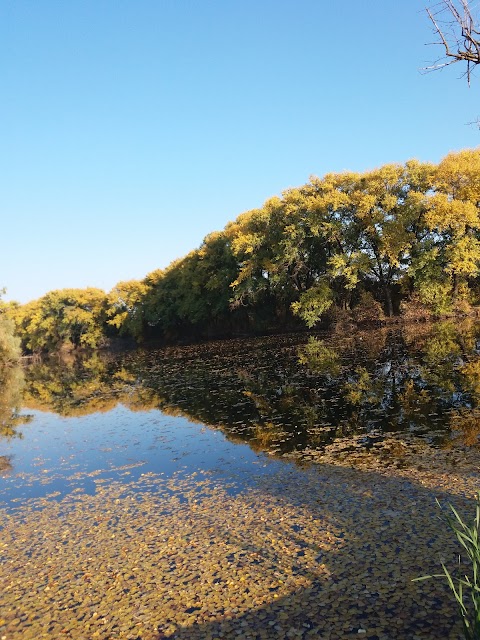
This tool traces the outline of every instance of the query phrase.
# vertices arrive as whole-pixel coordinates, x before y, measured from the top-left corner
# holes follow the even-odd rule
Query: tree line
[[[31,352],[52,351],[64,346],[96,348],[121,335],[139,342],[150,340],[172,341],[313,327],[321,323],[378,320],[395,315],[441,315],[458,312],[466,313],[480,301],[480,149],[450,153],[438,165],[411,160],[403,164],[389,164],[367,172],[330,173],[321,178],[313,177],[303,186],[291,188],[265,202],[262,207],[241,214],[223,229],[206,236],[200,247],[161,270],[150,273],[144,279],[118,283],[109,293],[94,288],[56,290],[24,305],[2,302],[2,315],[13,321],[24,349]]]

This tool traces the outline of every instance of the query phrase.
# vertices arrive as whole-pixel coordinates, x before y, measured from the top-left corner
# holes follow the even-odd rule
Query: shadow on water
[[[445,583],[434,581],[413,584],[412,577],[438,571],[441,560],[454,567],[457,551],[450,534],[439,521],[435,498],[454,503],[463,514],[472,514],[472,492],[478,477],[465,479],[431,474],[417,476],[388,475],[323,465],[302,473],[287,463],[276,473],[259,479],[256,486],[229,496],[213,476],[210,487],[192,482],[169,483],[170,497],[157,497],[162,488],[153,478],[150,491],[133,494],[129,487],[106,487],[105,493],[72,503],[46,506],[25,529],[20,525],[12,535],[29,542],[8,561],[7,582],[20,580],[13,592],[5,590],[3,615],[7,620],[7,638],[40,638],[39,630],[28,636],[30,625],[47,619],[42,631],[47,637],[147,639],[182,639],[233,638],[256,639],[311,638],[337,640],[348,637],[388,640],[458,640],[461,636],[457,614]],[[10,531],[6,531],[2,540],[11,546]]]
[[[252,526],[247,539],[244,530],[236,531],[234,518],[229,526],[220,526],[215,512],[201,517],[205,528],[216,527],[216,535],[234,550],[227,559],[242,575],[242,567],[252,561],[261,564],[259,578],[269,584],[273,575],[278,580],[269,587],[270,597],[259,605],[254,604],[257,585],[246,586],[239,581],[235,590],[223,600],[222,583],[213,581],[206,587],[199,573],[197,597],[180,603],[184,624],[172,632],[168,627],[176,622],[175,618],[163,620],[156,638],[318,638],[335,640],[346,637],[392,640],[417,639],[457,639],[461,637],[458,615],[447,587],[443,582],[412,583],[412,578],[431,572],[438,572],[440,559],[454,565],[457,550],[448,532],[439,522],[435,499],[454,502],[462,512],[473,513],[472,501],[439,489],[427,488],[409,479],[323,466],[301,479],[290,476],[288,470],[276,477],[265,479],[258,491],[244,497],[252,509],[264,501],[272,508],[272,520],[267,530],[256,531]],[[304,586],[283,595],[281,586],[300,581],[303,577]],[[310,521],[298,526],[294,514],[297,509],[309,514]],[[270,539],[281,541],[276,547]]]

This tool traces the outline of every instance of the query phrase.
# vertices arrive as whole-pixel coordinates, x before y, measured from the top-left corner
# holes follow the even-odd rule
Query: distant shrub
[[[354,322],[352,317],[352,313],[350,310],[337,306],[332,306],[328,311],[325,317],[328,324],[332,326],[335,331],[343,332],[348,330],[354,327]]]
[[[439,316],[451,313],[453,309],[453,302],[451,292],[451,287],[449,282],[438,282],[433,281],[424,283],[422,281],[418,286],[418,291],[419,299],[434,315]]]
[[[357,324],[376,323],[381,322],[385,318],[382,306],[373,296],[370,292],[363,291],[361,294],[359,303],[352,309],[352,315],[353,319]]]
[[[427,320],[432,318],[432,312],[420,299],[418,295],[414,294],[408,299],[402,301],[400,305],[400,315],[407,320]]]

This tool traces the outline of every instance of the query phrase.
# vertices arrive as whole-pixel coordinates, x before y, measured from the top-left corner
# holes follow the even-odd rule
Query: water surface
[[[243,472],[243,482],[248,482],[246,468],[256,473],[273,458],[298,461],[374,462],[385,466],[410,464],[407,452],[417,451],[427,455],[462,460],[476,456],[480,442],[480,324],[469,321],[371,330],[349,335],[291,335],[242,340],[219,341],[207,344],[131,352],[118,355],[95,354],[90,357],[31,362],[24,368],[24,387],[19,372],[10,372],[3,386],[0,451],[8,472],[2,481],[2,500],[14,499],[18,490],[24,495],[40,494],[48,483],[63,495],[74,483],[74,472],[114,471],[129,465],[132,473],[151,471],[169,474],[180,469],[219,471],[226,463],[231,473]]]
[[[0,391],[0,513],[3,522],[0,575],[4,590],[0,634],[14,640],[60,637],[136,639],[242,637],[249,640],[323,637],[334,640],[360,634],[370,640],[461,638],[461,630],[446,585],[410,582],[417,575],[438,571],[440,555],[455,566],[458,550],[448,531],[440,526],[435,498],[454,503],[461,513],[469,514],[478,484],[479,461],[480,331],[476,323],[446,323],[345,334],[280,336],[157,349],[30,362],[22,369],[4,371]]]

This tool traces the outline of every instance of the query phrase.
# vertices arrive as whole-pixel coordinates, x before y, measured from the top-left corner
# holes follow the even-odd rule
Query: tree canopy
[[[12,365],[16,364],[20,357],[21,353],[20,344],[20,340],[15,334],[15,324],[6,311],[10,308],[10,305],[3,302],[1,298],[5,290],[1,289],[0,292],[0,365],[3,369],[7,365]]]
[[[170,341],[300,328],[343,319],[358,322],[380,320],[382,316],[466,312],[480,301],[480,149],[451,153],[436,165],[412,160],[402,164],[390,164],[364,172],[330,173],[321,178],[312,176],[307,183],[267,200],[262,207],[243,213],[220,231],[209,234],[198,248],[164,268],[148,274],[143,280],[118,283],[108,294],[96,288],[53,291],[25,305],[6,305],[4,315],[14,321],[24,348],[37,353],[62,348],[96,348],[119,335],[139,341],[152,340]]]

